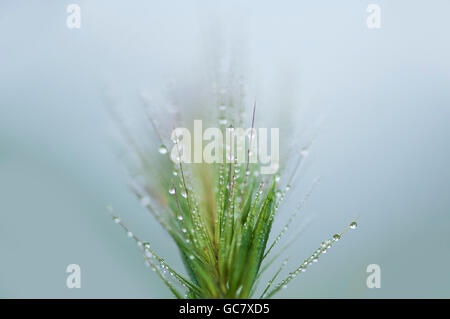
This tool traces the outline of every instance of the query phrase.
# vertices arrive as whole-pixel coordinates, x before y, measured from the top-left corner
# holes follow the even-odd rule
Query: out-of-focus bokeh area
[[[142,1],[15,1],[0,1],[0,297],[123,298],[171,297],[170,293],[156,275],[146,267],[137,247],[110,218],[105,207],[111,204],[135,232],[152,243],[154,249],[178,269],[183,269],[174,244],[128,189],[125,168],[114,152],[110,133],[110,119],[105,107],[104,90],[112,91],[117,104],[131,107],[139,104],[140,91],[149,89],[157,91],[173,78],[191,81],[200,67],[209,68],[203,56],[220,55],[225,48],[235,46],[238,58],[248,67],[248,82],[254,84],[251,94],[266,107],[265,115],[279,114],[285,95],[291,94],[298,105],[326,114],[311,152],[310,162],[296,191],[303,194],[316,175],[323,177],[299,217],[313,216],[310,225],[289,251],[291,269],[316,249],[323,240],[344,229],[355,216],[360,216],[358,229],[349,233],[312,267],[281,292],[277,297],[300,298],[373,298],[450,297],[450,45],[448,40],[450,3],[446,0],[424,1],[407,0],[287,1]],[[81,289],[67,289],[65,268],[72,263],[81,265]],[[368,29],[366,23],[368,3],[378,3],[381,8],[381,29]],[[81,9],[81,29],[68,29],[66,8],[69,3],[78,3]],[[381,289],[368,289],[366,266],[377,263],[381,268]]]

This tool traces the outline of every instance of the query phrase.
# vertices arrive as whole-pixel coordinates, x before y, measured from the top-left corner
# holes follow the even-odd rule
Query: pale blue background
[[[321,175],[323,179],[305,208],[314,216],[314,221],[290,252],[294,263],[300,262],[324,239],[343,228],[356,215],[361,215],[358,230],[349,234],[316,265],[281,293],[280,297],[383,298],[450,297],[450,80],[450,1],[379,0],[365,1],[247,1],[245,5],[237,1],[71,1],[80,4],[82,11],[82,28],[72,31],[65,26],[67,1],[0,1],[0,298],[60,297],[64,298],[101,297],[170,297],[169,293],[157,277],[147,269],[135,246],[108,217],[105,206],[111,203],[137,232],[148,239],[165,258],[181,268],[174,245],[127,190],[124,167],[112,152],[108,132],[109,121],[102,95],[104,88],[114,89],[122,104],[136,104],[140,89],[161,86],[173,71],[191,75],[194,62],[204,50],[220,48],[220,41],[211,37],[212,26],[241,36],[242,48],[254,69],[254,76],[266,79],[267,85],[275,88],[286,82],[280,70],[299,70],[299,85],[293,87],[303,103],[327,110],[328,116],[314,149],[313,159],[306,176]],[[382,9],[382,29],[370,31],[365,24],[367,3],[379,3]],[[65,267],[71,263],[80,264],[82,271],[82,288],[70,290],[65,287]],[[366,265],[378,263],[382,270],[382,288],[373,290],[365,287]]]

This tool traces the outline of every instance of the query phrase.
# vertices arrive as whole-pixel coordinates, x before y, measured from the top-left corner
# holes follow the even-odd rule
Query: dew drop
[[[309,150],[305,147],[306,148],[302,148],[301,151],[301,155],[304,157],[308,156],[309,152]]]
[[[175,188],[170,188],[168,192],[170,193],[168,194],[174,195],[176,191]]]
[[[131,238],[133,237],[133,233],[130,231],[128,231],[127,234],[128,237]]]
[[[340,239],[340,235],[339,234],[335,234],[334,236],[333,234],[333,238],[336,242],[337,241]]]
[[[160,154],[167,154],[168,150],[166,146],[164,145],[160,145],[159,149],[158,150]]]
[[[352,229],[356,229],[357,227],[357,223],[356,222],[352,222],[350,225],[351,230]]]
[[[114,223],[120,223],[120,219],[118,217],[114,217],[113,219]]]
[[[190,260],[194,260],[192,259],[196,258],[192,255],[190,255],[189,258]]]
[[[182,221],[183,220],[183,216],[182,215],[178,215],[177,218],[178,220]]]

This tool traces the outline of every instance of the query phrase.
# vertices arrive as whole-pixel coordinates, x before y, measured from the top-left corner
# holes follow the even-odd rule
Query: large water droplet
[[[160,154],[166,154],[168,151],[167,147],[164,145],[160,145],[159,149],[158,150]]]
[[[306,148],[302,148],[300,153],[302,153],[300,154],[304,157],[308,156],[309,152],[308,148],[304,147]]]

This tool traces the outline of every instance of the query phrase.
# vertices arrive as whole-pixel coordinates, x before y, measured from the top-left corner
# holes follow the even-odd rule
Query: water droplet
[[[228,124],[227,123],[227,119],[220,119],[219,122],[219,124],[224,125]]]
[[[178,215],[177,218],[178,220],[182,221],[183,220],[183,216],[182,215]]]
[[[288,183],[288,185],[286,185],[285,190],[288,191],[289,191],[291,187]]]
[[[187,229],[186,228],[182,228],[182,232],[185,233],[187,232]]]
[[[301,153],[302,156],[305,157],[309,154],[309,150],[305,147],[306,148],[302,148]]]
[[[174,195],[176,191],[175,188],[170,188],[168,192],[170,193],[168,194]]]
[[[179,175],[178,174],[178,173],[175,169],[172,174],[175,176]]]
[[[283,285],[282,288],[285,289],[287,288],[287,285]]]
[[[160,154],[167,154],[168,150],[166,146],[164,145],[160,145],[159,149],[158,150]]]
[[[337,241],[340,239],[340,235],[339,234],[335,234],[334,236],[333,234],[333,238],[336,242]]]
[[[118,217],[114,217],[113,219],[114,223],[120,223],[120,219]]]
[[[128,237],[131,238],[133,237],[133,233],[130,231],[128,231],[127,234]]]
[[[189,258],[190,260],[194,260],[192,259],[196,258],[192,255],[190,255]]]
[[[278,182],[280,181],[281,177],[278,173],[275,177],[275,181]]]
[[[185,191],[184,190],[181,194],[181,195],[183,198],[187,198],[187,192]]]
[[[351,230],[352,229],[356,229],[357,227],[357,223],[356,222],[352,222],[350,225]]]

